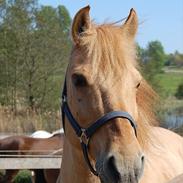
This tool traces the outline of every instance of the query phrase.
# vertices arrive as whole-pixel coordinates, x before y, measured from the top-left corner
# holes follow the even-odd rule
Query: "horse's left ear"
[[[136,13],[134,9],[132,8],[130,11],[130,12],[127,19],[124,24],[123,27],[126,32],[126,33],[129,37],[134,38],[136,34],[138,27],[138,18]]]
[[[89,29],[91,25],[89,13],[90,9],[90,6],[87,6],[83,8],[78,11],[74,18],[71,31],[73,41],[75,44],[79,43],[79,39],[83,32],[84,32]]]

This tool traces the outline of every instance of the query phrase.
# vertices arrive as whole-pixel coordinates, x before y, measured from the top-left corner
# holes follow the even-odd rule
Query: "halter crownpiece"
[[[92,124],[87,128],[82,128],[79,124],[75,119],[71,112],[67,102],[67,93],[66,78],[65,81],[62,93],[62,103],[61,107],[62,115],[62,121],[64,132],[65,130],[65,116],[66,116],[70,124],[74,130],[79,139],[81,146],[83,152],[84,158],[90,170],[94,175],[98,176],[98,175],[97,171],[93,168],[89,159],[88,153],[89,145],[90,140],[93,134],[101,127],[111,120],[115,119],[116,118],[124,118],[128,120],[133,128],[136,136],[137,138],[137,127],[136,123],[133,119],[129,113],[122,111],[112,111],[108,113],[101,117]]]

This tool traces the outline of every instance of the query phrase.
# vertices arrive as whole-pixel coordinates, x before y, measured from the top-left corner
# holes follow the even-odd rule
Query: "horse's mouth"
[[[104,155],[97,158],[96,165],[96,170],[100,179],[101,183],[138,183],[143,174],[144,166],[144,156],[142,153],[133,163],[133,164],[129,161],[120,162],[121,159],[119,158],[118,154],[113,154]]]
[[[99,164],[96,164],[96,166],[97,172],[101,182],[102,183],[124,183],[122,182],[121,182],[121,178],[120,174],[115,167],[111,166],[111,168],[106,170],[103,165],[103,163]]]
[[[102,162],[97,162],[96,167],[97,172],[100,179],[100,182],[103,183],[123,183],[119,180],[121,179],[120,176],[120,175],[116,169],[114,170],[105,170],[104,166]]]

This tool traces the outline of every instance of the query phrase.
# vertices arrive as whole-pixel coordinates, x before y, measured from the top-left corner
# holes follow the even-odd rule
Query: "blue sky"
[[[72,18],[79,9],[89,4],[91,7],[91,16],[96,22],[101,23],[107,20],[110,21],[117,21],[127,16],[129,12],[130,8],[134,8],[138,14],[139,20],[143,24],[140,24],[137,36],[137,40],[142,47],[146,47],[147,43],[152,40],[160,40],[162,43],[167,53],[171,53],[177,50],[183,53],[183,0],[155,0],[151,1],[143,0],[128,0],[124,1],[120,0],[106,1],[98,0],[39,0],[39,3],[43,5],[50,5],[56,7],[60,4],[65,6],[68,10]]]

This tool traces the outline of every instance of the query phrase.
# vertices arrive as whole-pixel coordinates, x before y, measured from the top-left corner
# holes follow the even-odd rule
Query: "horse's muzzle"
[[[97,172],[102,183],[138,183],[143,173],[144,165],[144,155],[141,155],[137,157],[136,158],[134,161],[128,160],[123,160],[123,161],[114,155],[110,155],[110,156],[100,158],[97,160],[96,167]]]

